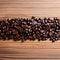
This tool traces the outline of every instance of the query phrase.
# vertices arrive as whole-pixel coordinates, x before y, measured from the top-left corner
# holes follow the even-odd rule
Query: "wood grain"
[[[19,41],[14,42],[13,40],[5,41],[0,40],[0,60],[60,60],[60,40],[55,42],[56,43],[53,43],[50,41],[49,40],[43,41],[38,42],[37,40],[33,41],[28,41],[28,40],[23,43],[22,43]],[[26,17],[31,18],[31,16],[39,17],[43,18],[44,17],[58,17],[60,20],[60,0],[0,0],[0,18],[3,18],[1,17],[6,18],[16,18],[17,17],[28,18]]]
[[[58,41],[54,43],[52,43],[52,42],[48,40],[46,41],[42,41],[38,42],[37,40],[33,42],[34,41],[26,41],[23,43],[22,43],[19,41],[14,42],[13,40],[6,41],[2,41],[1,39],[0,44],[0,59],[34,59],[32,60],[37,59],[42,59],[40,60],[47,59],[54,59],[52,60],[56,59],[60,59],[60,41]]]
[[[0,0],[0,17],[29,17],[33,16],[40,17],[56,17],[54,16],[59,17],[60,17],[60,1],[58,0],[54,0],[56,1],[52,0],[48,1],[50,0],[25,0],[27,1],[21,0],[16,0],[18,1],[14,0],[13,1],[11,0]]]

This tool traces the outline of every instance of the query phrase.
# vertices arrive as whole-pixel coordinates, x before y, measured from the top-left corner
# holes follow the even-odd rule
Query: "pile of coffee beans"
[[[48,39],[52,41],[53,42],[54,42],[60,39],[60,19],[59,19],[56,17],[52,18],[54,19],[48,18],[42,18],[44,19],[40,18],[36,18],[32,16],[32,18],[28,19],[30,18],[17,18],[5,19],[7,20],[3,19],[0,19],[0,40],[8,40],[13,39],[15,41],[19,41],[23,42],[27,40],[33,40],[33,41],[37,39],[38,41],[42,41],[40,40],[44,41]]]

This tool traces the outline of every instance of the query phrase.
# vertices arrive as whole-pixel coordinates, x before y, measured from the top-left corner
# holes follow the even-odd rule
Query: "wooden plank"
[[[21,49],[60,49],[60,41],[57,41],[53,43],[52,42],[47,40],[48,41],[40,41],[40,42],[36,40],[37,41],[26,41],[22,43],[20,42],[22,41],[16,41],[16,42],[9,40],[11,41],[0,41],[0,48],[8,48]]]
[[[47,16],[47,17],[54,17],[54,16],[60,17],[60,8],[59,7],[60,7],[60,4],[59,3],[41,3],[40,5],[39,3],[28,3],[27,5],[26,3],[20,3],[20,4],[17,3],[16,5],[15,3],[11,3],[10,5],[9,3],[5,3],[5,4],[1,3],[1,5],[0,5],[1,7],[0,7],[0,17],[9,17],[9,16],[16,17],[17,16],[17,17],[20,17],[21,16],[21,17],[31,17],[31,16],[36,16],[39,17],[39,16],[42,17],[43,16],[43,17],[46,17]],[[20,7],[22,7],[20,8]],[[14,7],[14,8],[13,7]],[[4,9],[3,9],[4,8]],[[13,9],[12,9],[13,8]],[[21,9],[22,8],[22,9]]]
[[[16,59],[4,58],[0,58],[2,60],[57,60],[55,59]],[[60,59],[56,59],[59,60],[60,60]]]
[[[10,58],[19,59],[17,58],[22,59],[60,59],[60,52],[59,54],[60,50],[60,49],[21,49],[9,48],[0,48],[0,58]]]
[[[17,8],[14,8],[10,7],[12,8],[8,7],[9,8],[0,7],[0,11],[18,11],[22,10],[23,12],[24,10],[27,11],[25,10],[29,11],[30,10],[31,11],[36,10],[34,11],[45,10],[43,11],[47,10],[52,11],[50,10],[55,11],[53,10],[58,11],[60,10],[60,8],[55,8],[57,7],[50,9],[52,8],[42,8],[38,7],[40,8],[36,8],[32,7],[34,8],[30,7],[23,7],[19,8],[15,7]]]
[[[37,11],[35,10],[19,10],[13,11],[15,10],[9,11],[10,10],[3,11],[5,10],[1,11],[0,9],[0,15],[6,15],[4,14],[8,15],[6,14],[10,15],[8,14],[14,15],[15,13],[15,15],[17,14],[20,15],[18,14],[23,15],[42,15],[40,16],[44,15],[48,15],[46,16],[51,15],[49,16],[53,15],[57,15],[55,16],[60,15],[60,10],[55,11],[57,10],[47,10],[43,11],[43,9],[39,10],[41,9],[38,10]],[[52,15],[52,13],[53,13],[53,14]]]
[[[56,59],[60,59],[60,52],[59,54],[60,48],[60,41],[58,41],[54,43],[51,43],[53,42],[46,40],[48,41],[42,41],[38,42],[37,40],[33,42],[34,41],[27,41],[23,43],[19,42],[20,41],[15,42],[11,40],[9,41],[2,41],[1,39],[0,44],[0,58],[3,59],[42,59],[40,60],[47,59],[54,59],[52,60]]]
[[[55,7],[60,8],[60,3],[0,3],[0,7],[14,7],[12,8],[17,7],[15,8],[19,7],[17,8],[22,7],[34,7],[39,8],[37,7],[46,8],[55,8],[53,7],[57,8]]]
[[[25,2],[44,2],[51,3],[49,2],[58,3],[60,2],[60,0],[12,0],[14,1],[10,0],[0,0],[0,3],[10,3],[8,2],[13,3]]]
[[[47,9],[49,8],[45,9],[47,8],[41,8],[43,9],[39,8],[35,9],[37,8],[1,8],[0,11],[0,15],[3,16],[28,16],[26,17],[31,16],[29,17],[34,16],[38,16],[41,17],[41,16],[45,17],[43,16],[47,17],[45,16],[49,17],[47,16],[51,17],[55,16],[60,17],[60,9],[58,8],[57,10],[56,8],[50,9],[51,8]]]

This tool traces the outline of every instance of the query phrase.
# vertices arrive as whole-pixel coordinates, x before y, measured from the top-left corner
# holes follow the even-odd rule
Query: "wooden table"
[[[15,42],[11,40],[9,41],[1,41],[0,39],[0,60],[4,59],[5,60],[21,60],[19,59],[24,60],[40,60],[38,59],[43,60],[60,60],[60,41],[55,41],[57,42],[53,43],[50,41],[49,40],[45,41],[41,42],[43,41],[38,42],[37,40],[35,41],[27,41],[23,43],[19,42],[21,41]],[[0,0],[0,17],[3,18],[1,17],[6,18],[6,17],[9,18],[13,18],[17,17],[28,18],[26,17],[31,18],[31,16],[34,16],[38,18],[39,17],[43,18],[44,17],[56,17],[60,18],[60,0]]]

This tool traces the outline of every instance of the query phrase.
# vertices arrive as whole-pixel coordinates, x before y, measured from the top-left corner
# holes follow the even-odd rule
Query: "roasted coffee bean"
[[[1,18],[0,23],[0,39],[4,40],[8,40],[13,39],[15,41],[19,41],[23,42],[27,40],[32,40],[33,42],[36,38],[39,42],[40,40],[44,41],[48,39],[49,39],[53,42],[54,42],[60,39],[60,19],[59,19],[56,17],[52,18],[54,19],[46,18],[46,17],[42,19],[43,18],[35,18],[33,15],[30,20],[29,18],[25,19],[27,18],[19,18],[5,19],[7,20],[3,19],[3,21]]]

